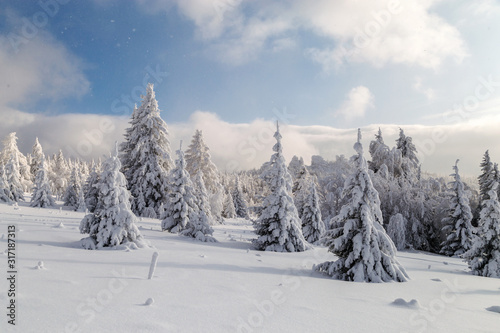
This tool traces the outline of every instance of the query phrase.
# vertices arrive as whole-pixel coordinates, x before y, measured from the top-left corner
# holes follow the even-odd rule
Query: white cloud
[[[430,101],[434,100],[435,98],[435,91],[431,88],[427,88],[422,85],[422,78],[420,77],[416,77],[414,81],[413,87],[416,91],[421,93],[426,96],[426,98]]]
[[[334,115],[339,116],[348,121],[350,121],[356,118],[362,118],[365,114],[368,109],[374,107],[374,96],[367,87],[363,86],[358,86],[350,90],[345,100],[341,106]]]

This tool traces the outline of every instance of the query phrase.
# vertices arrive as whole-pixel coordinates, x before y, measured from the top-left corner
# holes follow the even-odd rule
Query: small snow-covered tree
[[[288,170],[294,180],[298,178],[298,176],[302,169],[304,165],[304,162],[302,157],[298,158],[295,154],[290,161],[289,165],[288,166]]]
[[[82,191],[81,186],[81,182],[78,170],[74,167],[73,167],[68,185],[65,192],[63,199],[64,202],[64,206],[70,206],[76,209],[78,205],[79,192]]]
[[[302,229],[304,237],[309,243],[314,243],[320,240],[325,232],[325,225],[322,219],[321,214],[319,200],[317,193],[316,186],[315,182],[311,180],[310,185],[309,193],[304,203],[302,217],[301,216],[302,224]]]
[[[489,198],[483,202],[483,207],[481,211],[478,232],[478,236],[474,241],[472,248],[463,255],[469,266],[473,274],[486,277],[500,278],[500,204],[498,200],[497,191],[498,183],[494,182],[492,188],[488,194]]]
[[[185,236],[192,237],[198,240],[208,242],[216,240],[211,235],[213,231],[209,224],[209,220],[203,205],[198,202],[195,189],[188,173],[185,168],[186,164],[183,151],[180,148],[177,152],[178,158],[175,162],[175,166],[172,170],[169,179],[169,185],[168,200],[161,225],[162,229],[174,233],[178,233]]]
[[[216,223],[215,222],[211,214],[211,210],[210,205],[209,198],[204,182],[203,177],[201,173],[197,173],[195,177],[194,176],[195,194],[196,200],[198,204],[199,210],[204,212],[206,216],[208,223],[212,225]]]
[[[5,166],[5,172],[8,188],[9,186],[9,196],[10,200],[16,202],[20,201],[24,201],[24,191],[20,175],[18,168],[19,164],[18,159],[18,154],[12,153],[10,158]]]
[[[99,190],[95,185],[99,183],[100,177],[99,179],[99,174],[96,169],[96,166],[93,166],[91,171],[83,187],[86,208],[91,212],[95,212],[94,211],[97,205]]]
[[[307,250],[310,246],[305,239],[302,233],[301,226],[301,222],[292,198],[290,194],[292,186],[291,181],[291,177],[286,166],[285,160],[282,152],[281,135],[279,131],[279,124],[274,135],[276,142],[273,148],[274,153],[271,157],[270,161],[263,167],[263,172],[261,176],[267,183],[271,193],[264,199],[262,212],[254,225],[258,238],[253,241],[255,248],[261,250],[280,252],[301,252]]]
[[[39,207],[44,208],[54,206],[55,200],[52,195],[48,179],[46,170],[45,169],[44,156],[42,155],[40,162],[37,166],[37,172],[35,180],[35,187],[32,196],[30,204],[31,207]]]
[[[224,218],[231,219],[236,218],[236,212],[232,195],[230,191],[227,191],[225,195],[223,215]]]
[[[0,163],[0,201],[10,203],[10,193],[9,186],[6,179],[4,166]]]
[[[60,151],[55,155],[51,164],[51,168],[49,176],[49,180],[51,185],[52,193],[60,198],[64,195],[67,188],[68,183],[68,179],[70,175],[70,170],[66,161],[63,154],[62,150],[58,150]]]
[[[44,159],[45,159],[42,147],[39,142],[37,137],[32,148],[31,158],[30,163],[30,172],[33,180],[35,180],[39,166],[43,158]]]
[[[172,167],[171,153],[166,122],[161,119],[159,110],[152,84],[148,84],[146,96],[142,96],[142,105],[132,114],[131,125],[125,135],[126,142],[120,145],[121,152],[120,156],[125,165],[124,171],[130,191],[133,197],[132,210],[139,216],[157,218],[162,214],[162,210],[167,200],[167,183],[168,173]]]
[[[375,172],[376,172],[381,168],[383,164],[387,164],[389,159],[390,150],[388,146],[384,142],[382,135],[381,129],[379,128],[378,132],[375,136],[375,140],[371,141],[369,148],[369,152],[371,156],[371,161],[368,162],[369,168]]]
[[[18,139],[15,132],[12,132],[4,139],[3,144],[2,158],[2,162],[5,166],[10,161],[12,154],[16,155],[14,162],[16,164],[15,168],[19,174],[19,181],[22,186],[23,192],[27,192],[31,189],[32,185],[32,178],[30,172],[30,168],[28,164],[27,158],[19,150],[17,144]]]
[[[235,209],[236,216],[242,218],[248,219],[249,218],[247,204],[243,195],[242,190],[240,184],[239,177],[236,177],[233,194],[232,195],[233,200]]]
[[[185,154],[186,165],[186,169],[191,176],[193,176],[199,173],[202,175],[210,200],[211,214],[214,218],[220,222],[223,208],[223,193],[218,169],[212,161],[208,145],[204,142],[203,135],[201,130],[196,130],[191,142]]]
[[[475,237],[473,227],[471,223],[473,216],[470,208],[469,201],[459,174],[458,165],[458,159],[453,168],[455,173],[451,175],[454,179],[450,184],[449,200],[450,200],[448,212],[448,216],[442,220],[444,226],[442,229],[446,234],[446,238],[443,243],[442,241],[440,253],[450,256],[460,256],[471,248]]]
[[[137,218],[131,210],[130,203],[130,195],[124,175],[120,172],[121,164],[116,150],[115,155],[110,157],[103,165],[103,172],[101,173],[99,182],[95,185],[99,192],[99,199],[94,213],[86,215],[82,220],[80,224],[80,232],[83,234],[89,234],[89,237],[82,239],[82,246],[87,249],[100,249],[106,247],[112,247],[127,243],[134,244],[133,247],[144,247],[146,244],[136,225]]]
[[[387,228],[387,232],[388,236],[392,239],[397,250],[401,250],[405,249],[406,245],[406,237],[407,221],[402,214],[398,213],[391,216]]]
[[[481,209],[484,201],[485,203],[489,198],[489,192],[490,192],[496,177],[493,163],[490,158],[488,149],[484,154],[483,159],[480,165],[481,169],[481,175],[478,177],[480,196]]]
[[[382,215],[380,209],[380,202],[378,194],[373,185],[368,172],[367,163],[363,156],[363,149],[361,143],[361,133],[358,129],[358,139],[354,147],[357,154],[353,159],[357,170],[346,180],[344,188],[344,195],[349,197],[349,203],[343,206],[339,214],[332,221],[332,228],[325,234],[325,245],[329,246],[329,250],[340,258],[334,262],[326,262],[316,266],[315,269],[340,280],[360,282],[387,282],[392,281],[403,282],[408,280],[408,276],[396,258],[396,249],[393,242],[386,233],[382,225]]]
[[[303,211],[305,203],[309,194],[310,184],[312,180],[307,168],[303,165],[301,169],[298,173],[295,179],[292,189],[294,203],[297,209],[299,218],[302,218]]]

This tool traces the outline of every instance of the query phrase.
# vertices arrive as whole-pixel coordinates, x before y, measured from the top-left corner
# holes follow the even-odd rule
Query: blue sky
[[[37,135],[49,153],[60,147],[71,156],[94,157],[109,150],[114,139],[119,141],[133,102],[140,103],[139,95],[145,81],[153,82],[163,119],[170,125],[172,143],[189,138],[196,127],[203,129],[219,167],[224,168],[230,159],[236,159],[240,168],[254,167],[268,158],[269,151],[263,148],[270,140],[260,138],[261,144],[251,144],[251,136],[259,137],[259,126],[268,126],[278,113],[290,114],[284,119],[290,133],[288,155],[302,155],[307,159],[315,153],[331,158],[339,154],[350,155],[355,128],[365,128],[367,144],[379,125],[387,136],[387,143],[392,146],[400,125],[416,141],[426,170],[447,174],[456,158],[461,158],[467,173],[475,174],[483,151],[487,149],[500,158],[496,129],[499,122],[500,82],[499,48],[500,4],[495,1],[386,1],[378,0],[338,1],[316,0],[307,1],[175,0],[48,1],[0,1],[0,82],[0,112],[8,119],[0,128],[0,136],[16,130],[26,153]],[[102,120],[114,123],[112,130],[103,130]],[[256,159],[241,152],[256,148]],[[93,149],[82,149],[89,141]],[[234,147],[227,147],[227,141],[235,142]]]

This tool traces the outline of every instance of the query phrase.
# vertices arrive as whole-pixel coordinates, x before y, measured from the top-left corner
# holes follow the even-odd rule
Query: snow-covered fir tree
[[[167,200],[167,183],[168,173],[172,167],[171,153],[166,122],[161,119],[159,110],[152,84],[148,84],[146,96],[142,96],[143,100],[141,106],[135,110],[130,123],[131,127],[127,131],[125,135],[126,141],[120,146],[121,152],[120,157],[126,165],[123,171],[126,177],[130,191],[133,197],[132,210],[139,216],[156,218],[160,216],[162,208]]]
[[[303,211],[301,219],[302,221],[302,229],[304,237],[309,243],[315,243],[320,240],[325,232],[325,225],[322,219],[321,214],[319,200],[317,193],[316,186],[315,182],[311,180],[310,185],[309,193],[304,203],[303,207]]]
[[[301,222],[291,196],[291,177],[286,166],[285,160],[282,152],[281,135],[279,131],[279,124],[274,135],[276,142],[272,150],[275,152],[263,168],[263,172],[261,176],[267,183],[270,193],[264,200],[262,213],[256,221],[254,226],[258,238],[253,241],[255,248],[259,250],[282,252],[299,252],[307,250],[310,246],[305,239],[302,233],[301,226]]]
[[[35,177],[36,179],[37,172],[42,159],[45,159],[42,147],[39,142],[37,137],[32,148],[31,158],[30,163],[30,172],[34,181]]]
[[[51,169],[49,175],[49,179],[51,186],[52,192],[57,198],[62,198],[65,193],[68,184],[68,180],[71,172],[65,159],[62,150],[58,150],[60,151],[55,155],[51,164]]]
[[[464,185],[459,175],[458,160],[457,160],[454,167],[454,174],[450,175],[455,179],[451,183],[449,197],[450,202],[448,212],[448,216],[442,220],[444,226],[442,229],[446,235],[446,239],[441,245],[440,253],[450,256],[460,256],[471,248],[475,237],[473,227],[471,223],[473,217],[470,206],[467,194],[464,189]]]
[[[75,206],[75,211],[81,212],[85,212],[88,211],[86,204],[83,188],[83,185],[81,185],[78,193],[78,197],[77,202]]]
[[[489,198],[489,193],[491,190],[496,177],[493,163],[490,158],[488,149],[484,154],[483,159],[480,165],[481,169],[481,173],[478,178],[479,186],[479,190],[481,209],[484,201],[485,203]]]
[[[202,175],[210,199],[211,213],[214,218],[215,219],[220,222],[223,208],[223,192],[220,180],[219,172],[211,159],[210,150],[208,146],[204,141],[202,131],[200,130],[196,130],[191,142],[185,153],[186,165],[186,169],[191,176],[193,176],[199,173]]]
[[[399,137],[396,141],[397,145],[396,146],[397,151],[401,152],[401,167],[402,173],[405,177],[405,178],[411,182],[418,180],[419,160],[417,156],[417,151],[415,146],[412,142],[412,138],[405,135],[403,129],[400,129],[400,133]]]
[[[79,172],[76,167],[73,167],[71,173],[70,179],[63,198],[64,206],[70,206],[76,209],[78,205],[79,196],[79,192],[82,191],[81,184],[80,176]]]
[[[236,218],[236,212],[234,204],[233,195],[232,197],[231,191],[227,191],[225,195],[223,207],[223,212],[222,216],[227,219],[231,219]]]
[[[408,222],[401,213],[397,213],[391,216],[387,228],[387,232],[388,236],[392,239],[395,246],[397,250],[402,250],[407,247],[406,238],[406,231]]]
[[[489,198],[483,202],[483,207],[481,211],[479,225],[477,233],[478,237],[474,241],[472,248],[463,255],[469,266],[473,274],[486,277],[500,278],[500,204],[498,200],[497,193],[498,183],[494,182],[492,188],[488,194]]]
[[[211,235],[214,231],[210,226],[207,213],[197,200],[195,188],[186,169],[186,164],[183,152],[181,148],[177,152],[178,158],[175,162],[175,166],[171,171],[168,184],[168,198],[161,224],[162,230],[171,232],[194,238],[201,241],[216,241]]]
[[[17,139],[16,132],[12,132],[6,136],[3,142],[2,163],[5,165],[10,162],[12,155],[15,155],[14,163],[16,163],[15,168],[19,174],[19,182],[21,183],[23,192],[27,192],[31,190],[32,186],[32,177],[30,171],[30,167],[28,164],[27,158],[19,151],[17,144]]]
[[[312,181],[311,177],[305,165],[301,165],[303,166],[296,176],[292,189],[294,203],[297,209],[299,218],[302,218],[303,211],[305,203],[309,194],[310,184]]]
[[[379,197],[368,173],[367,163],[363,156],[363,149],[361,143],[361,133],[358,129],[358,139],[354,147],[357,154],[353,159],[357,170],[346,180],[344,188],[344,195],[349,197],[349,203],[343,206],[340,213],[332,221],[332,229],[327,232],[324,238],[330,252],[338,256],[338,260],[334,262],[326,262],[316,266],[316,270],[327,274],[338,280],[362,282],[387,282],[392,281],[403,282],[408,280],[408,276],[396,258],[396,249],[392,241],[386,233],[382,225],[383,224]]]
[[[288,166],[288,170],[294,180],[298,178],[298,176],[302,169],[304,165],[304,162],[302,157],[298,158],[295,154],[290,161],[289,165]]]
[[[45,168],[44,156],[42,155],[38,165],[36,167],[37,172],[35,179],[35,185],[30,204],[31,207],[39,207],[43,208],[50,207],[55,205],[55,200],[53,196],[51,191],[50,186]]]
[[[209,197],[204,183],[203,177],[201,173],[197,173],[194,178],[195,194],[196,200],[198,204],[199,210],[205,212],[208,221],[210,225],[216,224],[212,217],[211,212]]]
[[[91,212],[95,212],[94,211],[97,205],[99,190],[95,185],[99,183],[99,173],[95,165],[93,165],[92,170],[87,178],[83,188],[85,203],[86,208]]]
[[[4,166],[0,163],[0,201],[8,203],[10,203],[10,192],[8,183],[6,178]]]
[[[378,133],[375,136],[375,140],[371,141],[369,148],[369,152],[371,156],[371,161],[368,162],[369,168],[375,172],[377,172],[382,166],[382,165],[387,163],[389,158],[390,150],[388,146],[384,142],[381,130],[379,127]]]
[[[135,247],[144,247],[146,244],[136,225],[137,218],[131,210],[130,203],[130,195],[124,175],[120,172],[121,164],[116,150],[115,155],[110,157],[103,165],[103,172],[101,173],[99,182],[95,185],[99,192],[99,197],[97,206],[94,213],[86,215],[82,220],[80,224],[80,232],[83,234],[89,234],[89,237],[82,239],[82,246],[87,249],[100,249],[106,247],[113,247],[121,244],[128,243]]]
[[[7,182],[9,193],[9,200],[17,202],[24,201],[24,190],[23,186],[21,182],[21,178],[18,167],[19,167],[18,156],[16,153],[12,153],[10,158],[5,166],[5,175]]]
[[[238,176],[236,176],[236,178],[233,192],[232,197],[234,204],[235,212],[237,217],[248,219],[249,217],[247,204],[245,199],[240,185],[240,181]]]

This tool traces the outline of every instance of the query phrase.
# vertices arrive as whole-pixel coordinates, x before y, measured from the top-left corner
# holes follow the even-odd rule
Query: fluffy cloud
[[[368,109],[373,107],[374,96],[367,87],[363,86],[359,86],[350,90],[348,94],[346,99],[338,110],[337,109],[336,115],[341,117],[348,121],[350,121],[356,118],[362,118],[365,114]]]

